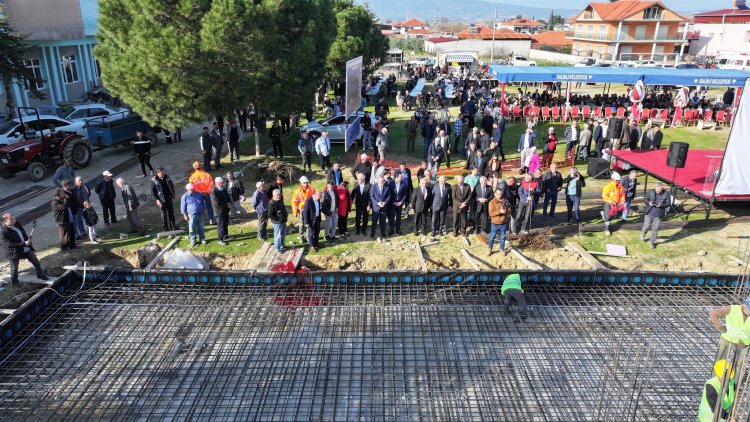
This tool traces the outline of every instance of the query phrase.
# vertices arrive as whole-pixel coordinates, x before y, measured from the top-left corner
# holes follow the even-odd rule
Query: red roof
[[[750,9],[745,9],[732,8],[728,9],[723,9],[699,13],[694,16],[694,23],[722,23],[722,21],[725,23],[750,23]]]
[[[427,26],[425,22],[417,19],[410,19],[406,21],[394,23],[392,26],[397,27],[404,27],[408,28],[413,27],[423,27]]]
[[[545,25],[530,19],[522,18],[520,19],[516,19],[504,21],[500,24],[508,26],[527,26],[540,27]]]
[[[430,35],[434,33],[430,30],[426,29],[411,29],[413,30],[410,30],[405,34],[410,35]]]
[[[622,0],[614,2],[600,3],[590,3],[590,7],[592,7],[600,17],[602,21],[615,21],[627,18],[652,6],[657,5],[676,14],[659,1]]]
[[[431,42],[436,44],[441,43],[456,41],[456,39],[455,38],[445,37],[434,37],[426,39],[426,41]]]
[[[457,34],[459,39],[473,39],[492,40],[494,31],[494,39],[499,40],[517,39],[526,40],[532,39],[529,35],[520,33],[506,29],[493,30],[487,27],[481,26],[474,27],[475,32],[471,32],[473,29],[467,29],[462,31]]]
[[[562,47],[572,45],[572,41],[565,37],[569,34],[565,31],[547,31],[532,35],[532,44],[537,45],[544,45],[558,47]]]

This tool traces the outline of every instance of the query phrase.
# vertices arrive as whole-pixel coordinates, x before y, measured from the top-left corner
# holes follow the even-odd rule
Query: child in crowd
[[[89,237],[91,242],[98,245],[101,239],[97,237],[96,225],[98,222],[98,216],[94,208],[91,206],[89,201],[84,201],[83,204],[84,209],[83,212],[83,218],[86,225]]]

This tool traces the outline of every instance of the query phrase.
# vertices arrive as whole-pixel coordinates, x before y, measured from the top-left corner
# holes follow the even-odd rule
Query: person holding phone
[[[569,175],[562,181],[565,185],[565,191],[567,211],[567,223],[570,224],[574,215],[577,223],[581,224],[580,213],[580,201],[583,187],[585,187],[585,179],[578,171],[576,167],[571,167]]]

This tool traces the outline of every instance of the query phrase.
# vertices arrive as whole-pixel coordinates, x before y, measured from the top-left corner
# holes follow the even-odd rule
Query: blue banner
[[[355,144],[361,128],[360,121],[360,116],[355,116],[357,117],[350,118],[351,120],[346,129],[346,134],[345,151],[347,151]]]

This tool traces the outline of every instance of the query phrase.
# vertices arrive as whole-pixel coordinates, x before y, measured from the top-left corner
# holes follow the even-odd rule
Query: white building
[[[694,56],[715,56],[730,53],[750,54],[750,9],[746,6],[745,1],[734,1],[734,8],[715,10],[694,15],[694,22],[692,30],[694,37],[690,45],[689,53]]]
[[[430,38],[426,39],[424,45],[425,51],[433,53],[464,52],[473,52],[480,56],[493,56],[498,58],[510,55],[521,55],[528,56],[532,39],[529,35],[517,33],[509,30],[495,30],[493,39],[493,30],[486,27],[473,26],[466,30],[459,32],[457,38],[441,37]]]

